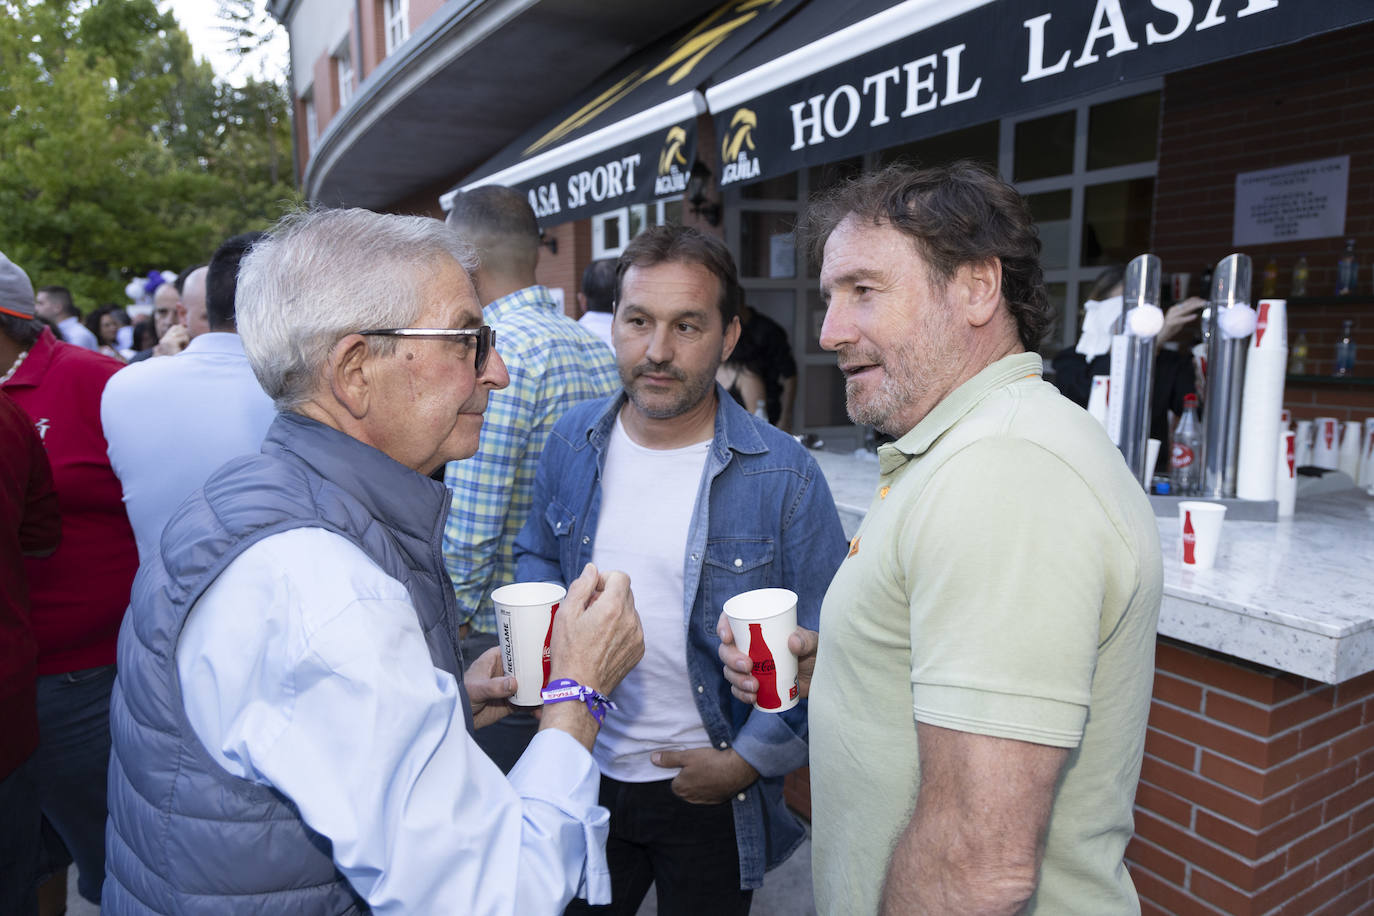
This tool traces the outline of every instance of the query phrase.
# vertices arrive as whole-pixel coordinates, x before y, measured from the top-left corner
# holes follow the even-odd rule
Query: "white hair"
[[[241,264],[236,294],[237,329],[256,378],[280,410],[293,410],[312,396],[332,347],[344,336],[365,330],[411,326],[424,307],[423,290],[445,259],[453,262],[470,275],[477,265],[476,250],[440,220],[424,217],[379,214],[361,209],[315,209],[293,213],[280,220],[266,236],[255,243]],[[395,347],[394,338],[368,338],[371,349],[384,354]]]

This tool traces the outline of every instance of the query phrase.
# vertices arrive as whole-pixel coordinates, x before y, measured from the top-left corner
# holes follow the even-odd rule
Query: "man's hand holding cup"
[[[740,701],[750,705],[757,703],[759,684],[752,675],[753,661],[748,655],[738,649],[726,614],[722,613],[718,620],[717,629],[721,644],[717,653],[724,666],[724,674],[732,689],[732,694]],[[810,683],[814,669],[818,643],[818,632],[800,626],[789,636],[787,644],[789,651],[798,658],[798,673],[797,682],[800,698],[804,699],[808,696]]]
[[[643,635],[628,577],[620,571],[601,575],[590,562],[579,577],[571,583],[554,619],[550,644],[550,681],[569,679],[603,694],[609,694],[644,655]],[[556,727],[568,732],[591,750],[599,726],[584,704],[576,702],[561,702],[544,706],[540,728]]]

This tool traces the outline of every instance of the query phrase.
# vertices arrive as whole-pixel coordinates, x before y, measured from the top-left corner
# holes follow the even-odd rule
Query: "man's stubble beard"
[[[671,364],[664,366],[642,363],[629,372],[629,378],[621,377],[629,399],[640,413],[648,418],[658,420],[669,419],[685,414],[707,397],[715,383],[715,369],[709,374],[698,380],[691,379]],[[651,406],[640,399],[635,383],[640,374],[651,371],[670,374],[684,385],[681,396],[667,405]]]

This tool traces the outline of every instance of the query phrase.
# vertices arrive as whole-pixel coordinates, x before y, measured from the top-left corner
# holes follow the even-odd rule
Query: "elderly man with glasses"
[[[515,687],[492,650],[462,671],[454,634],[455,601],[442,563],[441,540],[450,496],[429,474],[476,449],[488,395],[508,380],[468,276],[475,260],[470,246],[436,220],[348,211],[316,211],[287,218],[244,259],[237,294],[238,327],[255,374],[281,411],[259,454],[229,462],[172,516],[157,552],[141,568],[121,638],[113,710],[105,913],[260,912],[324,913],[379,912],[559,913],[575,894],[603,903],[609,892],[604,855],[607,813],[597,806],[598,772],[589,751],[599,727],[597,696],[610,692],[643,653],[640,629],[625,575],[585,569],[560,607],[552,635],[551,676],[576,681],[589,699],[549,705],[527,753],[507,779],[474,743],[470,731],[504,716]]]

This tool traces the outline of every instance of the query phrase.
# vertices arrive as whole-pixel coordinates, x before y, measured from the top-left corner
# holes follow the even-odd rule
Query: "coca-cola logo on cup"
[[[1328,420],[1323,423],[1323,434],[1327,449],[1334,449],[1335,423],[1333,420]]]
[[[1286,456],[1286,460],[1288,471],[1288,476],[1291,478],[1295,477],[1295,453],[1294,434],[1289,433],[1285,435]]]
[[[1260,344],[1268,325],[1268,316],[1270,303],[1266,301],[1260,304],[1255,336],[1254,337],[1255,347],[1258,348]]]

